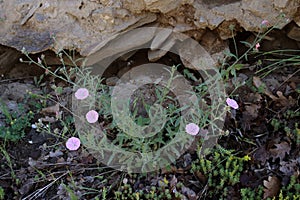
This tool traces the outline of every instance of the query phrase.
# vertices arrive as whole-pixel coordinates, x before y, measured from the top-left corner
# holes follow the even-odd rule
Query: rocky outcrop
[[[184,0],[71,0],[64,1],[56,0],[28,0],[24,1],[12,0],[2,0],[0,3],[0,44],[13,47],[20,51],[24,46],[30,52],[34,53],[44,51],[49,49],[57,51],[62,48],[67,49],[76,49],[83,57],[91,54],[92,50],[95,51],[95,47],[101,48],[100,44],[112,35],[151,23],[155,23],[155,26],[169,27],[180,32],[186,33],[198,40],[202,38],[208,30],[214,30],[222,40],[232,37],[232,32],[244,29],[248,31],[260,31],[262,20],[268,20],[271,25],[276,25],[281,28],[293,20],[299,25],[299,0]],[[55,36],[56,43],[51,37]]]

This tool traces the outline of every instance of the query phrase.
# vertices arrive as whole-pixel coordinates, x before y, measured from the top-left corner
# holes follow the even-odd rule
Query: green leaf
[[[232,67],[236,70],[239,70],[243,68],[244,65],[242,64],[236,64]]]
[[[248,42],[244,41],[240,41],[243,45],[244,43],[246,47],[251,48],[252,46],[252,44]]]
[[[55,88],[55,92],[57,95],[61,95],[63,91],[63,88],[61,87],[57,87]]]

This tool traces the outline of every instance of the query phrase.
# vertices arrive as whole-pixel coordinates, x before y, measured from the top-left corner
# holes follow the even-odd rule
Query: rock
[[[226,1],[222,0],[214,1],[207,1],[201,1],[194,3],[195,13],[194,19],[197,20],[195,23],[199,28],[205,28],[216,29],[222,22],[227,21],[236,21],[235,25],[239,25],[247,31],[251,31],[260,32],[260,25],[263,20],[268,20],[272,25],[277,24],[279,19],[278,16],[284,13],[286,16],[279,25],[279,28],[281,28],[289,22],[285,19],[293,19],[297,13],[297,9],[299,6],[299,1],[287,1],[284,5],[283,1],[277,1],[272,3],[268,0],[259,1],[253,0],[240,0],[242,1],[232,0]],[[283,8],[277,6],[287,5]],[[227,37],[231,37],[229,34]]]
[[[287,34],[288,37],[294,40],[299,41],[300,41],[300,27],[299,27],[296,25],[292,26],[292,27]]]
[[[0,99],[4,101],[7,100],[14,101],[18,103],[23,102],[26,97],[28,94],[28,92],[32,92],[34,94],[41,94],[41,91],[37,88],[32,85],[33,84],[29,84],[14,82],[12,83],[11,83],[0,85],[0,89],[1,93]]]
[[[141,13],[144,9],[145,11],[146,5],[145,3],[144,0],[124,0],[123,2],[123,6],[129,10],[133,13]]]
[[[192,4],[193,2],[193,0],[163,0],[165,1],[157,0],[144,0],[144,1],[146,5],[146,9],[152,11],[152,12],[156,12],[159,11],[163,13],[167,13],[185,4]]]
[[[176,42],[174,38],[170,38],[164,42],[159,48],[160,49],[149,50],[148,53],[148,57],[149,61],[154,62],[158,60],[166,54],[173,46]],[[155,37],[151,45],[152,47],[152,45],[155,40]]]
[[[280,9],[287,7],[290,2],[291,4],[291,0],[274,0],[273,5],[278,8],[282,8]]]
[[[300,14],[294,18],[294,22],[299,26],[300,26]],[[300,13],[300,12],[299,11],[299,13]]]
[[[18,62],[20,57],[21,57],[21,53],[16,50],[12,48],[10,48],[3,46],[0,45],[0,75],[4,74],[11,70],[13,68],[14,64]]]
[[[131,51],[120,56],[120,59],[124,61],[126,61],[131,57],[138,51],[136,50],[132,50],[134,51]]]
[[[222,39],[230,38],[232,35],[228,29],[228,25],[242,28],[247,31],[260,31],[261,23],[264,20],[268,20],[271,25],[277,24],[279,19],[278,16],[286,14],[279,26],[280,29],[293,20],[299,25],[299,0],[217,0],[213,1],[205,0],[168,0],[164,1],[154,0],[103,0],[99,1],[83,0],[65,1],[55,0],[51,1],[45,0],[29,0],[25,1],[11,0],[9,1],[0,1],[0,44],[13,47],[20,51],[24,47],[30,52],[35,53],[44,51],[49,49],[57,52],[61,49],[75,49],[83,56],[87,56],[94,53],[96,49],[100,49],[112,39],[114,35],[154,22],[163,27],[173,26],[175,31],[184,32],[209,29],[217,31]]]
[[[151,44],[150,49],[153,50],[158,49],[167,39],[171,34],[172,33],[172,29],[162,29],[158,31],[155,36]]]
[[[127,66],[122,68],[118,71],[117,76],[118,78],[122,78],[122,76],[128,72],[129,70],[130,72],[131,67],[129,66]]]
[[[294,40],[289,38],[287,34],[283,32],[278,30],[273,30],[268,36],[268,37],[261,42],[261,50],[265,52],[268,52],[274,50],[297,50],[298,48],[297,44]],[[289,52],[285,51],[286,52],[277,52],[279,53],[275,56],[279,56],[281,54],[289,54]],[[292,51],[290,53],[293,54]]]
[[[223,40],[215,33],[211,31],[207,31],[201,39],[200,43],[211,56],[214,60],[214,61],[218,61],[223,60],[224,54],[223,52],[227,49],[229,53],[229,48],[227,42]]]
[[[199,68],[205,70],[209,70],[214,66],[216,62],[211,57],[208,53],[201,45],[197,44],[192,40],[187,40],[181,44],[177,47],[178,49],[179,55],[184,66],[188,68],[198,70]],[[201,60],[198,59],[201,58]]]
[[[115,76],[114,77],[110,77],[106,79],[106,84],[109,86],[115,86],[119,80],[119,78]]]
[[[104,46],[102,43],[92,48],[91,47],[89,53],[93,53],[88,57],[87,65],[90,65],[95,63],[102,59],[121,54],[127,53],[144,44],[150,41],[154,36],[157,30],[156,28],[148,29],[137,29],[130,31],[127,32],[123,34],[111,36],[113,37],[106,40],[102,42],[106,44]]]
[[[123,9],[120,1],[116,1],[104,3],[93,2],[86,0],[80,1],[78,0],[70,2],[66,1],[53,1],[41,0],[38,5],[37,2],[32,0],[19,3],[17,0],[0,2],[0,12],[3,17],[0,21],[1,28],[0,33],[1,38],[0,43],[21,50],[24,46],[27,51],[35,53],[50,49],[57,51],[63,48],[68,49],[75,49],[83,55],[88,51],[88,48],[97,43],[100,43],[113,34],[121,32],[129,28],[138,27],[156,20],[156,15],[149,12],[142,12],[139,14],[132,14],[127,9]],[[55,36],[55,41],[51,38]]]
[[[219,36],[222,40],[227,40],[225,39],[231,38],[236,35],[237,32],[242,31],[241,27],[235,22],[237,21],[223,21],[219,26],[218,28]]]
[[[40,75],[44,73],[44,70],[41,68],[35,65],[29,65],[25,63],[19,63],[19,62],[14,65],[13,66],[11,70],[7,71],[6,76],[6,78],[15,79],[13,78],[27,77],[31,77],[36,76],[38,79]]]

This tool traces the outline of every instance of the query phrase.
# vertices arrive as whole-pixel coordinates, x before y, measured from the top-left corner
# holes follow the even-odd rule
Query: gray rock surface
[[[30,52],[35,53],[44,51],[48,49],[58,51],[62,48],[67,49],[75,49],[83,56],[88,56],[105,45],[112,36],[121,32],[145,25],[151,23],[155,23],[155,26],[170,27],[177,31],[189,34],[200,40],[208,29],[216,31],[221,39],[226,39],[232,37],[232,33],[228,27],[234,27],[238,32],[242,28],[248,31],[252,31],[256,32],[260,31],[262,20],[268,20],[271,26],[277,24],[280,29],[293,19],[299,26],[300,20],[299,8],[300,0],[294,0],[182,0],[71,0],[26,0],[22,1],[18,0],[0,0],[0,44],[12,47],[20,50],[24,47]],[[281,14],[286,16],[282,19],[278,18]],[[55,36],[55,42],[51,36]]]

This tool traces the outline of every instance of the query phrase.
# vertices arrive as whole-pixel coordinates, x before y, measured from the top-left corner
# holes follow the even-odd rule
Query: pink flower
[[[78,100],[82,100],[88,97],[89,95],[89,91],[85,88],[80,88],[75,92],[75,96]]]
[[[68,148],[70,151],[74,151],[79,149],[81,143],[79,139],[80,138],[72,137],[68,139],[66,143],[67,150]]]
[[[263,20],[261,23],[262,26],[268,26],[269,25],[269,21],[267,20]]]
[[[97,122],[99,117],[98,112],[94,111],[96,110],[91,110],[86,114],[86,118],[89,123],[93,123]]]
[[[42,60],[38,57],[38,64],[42,64]]]
[[[193,123],[190,123],[186,125],[185,130],[188,134],[193,135],[197,135],[198,134],[200,129],[199,126]]]
[[[260,48],[260,43],[258,43],[255,45],[255,49],[258,51],[259,46]]]
[[[239,107],[237,103],[234,99],[227,98],[226,101],[227,105],[234,109],[238,109]]]

